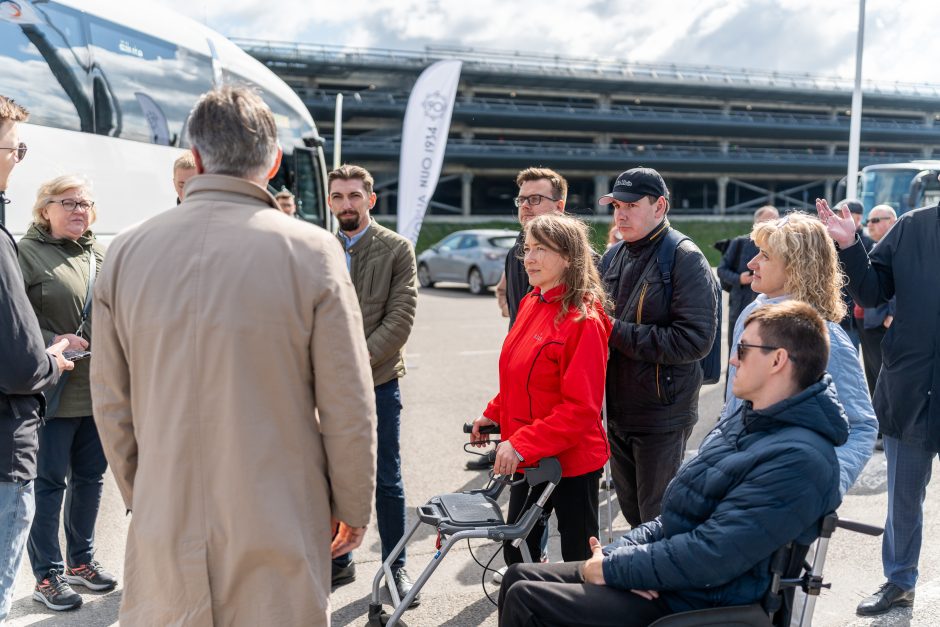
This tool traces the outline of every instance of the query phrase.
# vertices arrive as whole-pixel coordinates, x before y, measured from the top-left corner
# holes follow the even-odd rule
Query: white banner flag
[[[419,77],[411,93],[404,118],[401,143],[397,219],[397,231],[415,245],[426,210],[436,187],[439,178],[446,146],[462,62],[457,60],[447,60],[438,62],[427,68]]]

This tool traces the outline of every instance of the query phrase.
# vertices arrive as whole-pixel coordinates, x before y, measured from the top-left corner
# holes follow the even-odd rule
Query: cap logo
[[[616,181],[615,185],[632,186],[632,181],[627,179],[621,178]]]

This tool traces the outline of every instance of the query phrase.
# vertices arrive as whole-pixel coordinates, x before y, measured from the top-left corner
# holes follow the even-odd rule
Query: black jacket
[[[666,220],[641,241],[624,245],[611,263],[603,278],[606,290],[615,304],[614,326],[609,343],[612,350],[608,363],[606,397],[609,426],[623,430],[642,432],[665,432],[687,427],[696,422],[699,391],[704,375],[698,362],[710,351],[718,323],[715,297],[716,279],[705,257],[693,242],[686,240],[677,249],[672,274],[673,296],[667,303],[663,280],[655,258],[655,252],[669,226]]]
[[[506,286],[506,296],[510,320],[509,326],[512,327],[516,318],[522,299],[531,289],[528,277],[522,261],[525,235],[524,230],[518,236],[515,244],[506,257],[505,264]]]
[[[743,235],[732,239],[723,255],[717,271],[723,289],[729,293],[729,314],[728,319],[729,329],[733,329],[735,323],[740,314],[757,296],[750,285],[741,285],[739,276],[748,269],[746,264],[758,254],[758,248],[749,235]],[[730,332],[728,340],[730,344],[732,334]]]
[[[877,382],[873,402],[882,433],[931,452],[940,452],[940,274],[937,270],[937,262],[940,258],[940,206],[919,209],[904,214],[868,254],[860,242],[838,253],[849,280],[847,290],[863,308],[875,307],[896,296],[895,318],[882,343],[882,369]]]
[[[45,405],[41,392],[57,384],[59,371],[53,358],[46,353],[37,318],[25,294],[23,278],[17,260],[16,245],[10,233],[0,223],[0,482],[27,481],[36,478],[36,456],[38,448],[38,430]]]

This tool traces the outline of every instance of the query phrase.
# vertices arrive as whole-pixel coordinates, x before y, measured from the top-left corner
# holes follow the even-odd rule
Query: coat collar
[[[186,189],[186,198],[181,204],[186,205],[193,201],[211,200],[213,195],[224,195],[233,194],[249,198],[260,204],[265,204],[279,211],[279,207],[274,197],[268,191],[245,179],[231,176],[214,174],[201,174],[194,177],[187,182]]]
[[[566,289],[566,285],[562,283],[543,293],[539,287],[534,287],[530,295],[538,298],[540,302],[549,303],[555,302],[562,298]]]

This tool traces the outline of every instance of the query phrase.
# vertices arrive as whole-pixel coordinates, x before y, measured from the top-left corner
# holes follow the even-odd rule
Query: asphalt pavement
[[[507,327],[492,295],[475,297],[456,286],[420,290],[416,325],[407,349],[408,375],[401,381],[403,408],[401,440],[409,524],[415,519],[414,510],[434,495],[483,486],[487,473],[466,471],[463,464],[471,457],[463,451],[462,424],[478,416],[496,390],[498,355]],[[940,535],[940,480],[928,486],[924,528],[924,541],[915,609],[898,609],[874,620],[855,617],[854,606],[881,584],[880,539],[839,531],[830,545],[825,574],[833,589],[824,591],[816,606],[814,625],[863,627],[940,625],[940,544],[932,541]],[[489,576],[484,578],[467,545],[459,545],[445,558],[422,591],[422,604],[404,615],[408,626],[496,626],[496,608],[487,598],[482,585],[495,600],[498,589]],[[33,582],[26,558],[15,585],[9,625],[52,625],[98,626],[117,624],[121,587],[112,592],[83,594],[84,604],[77,612],[53,613],[31,598]],[[361,548],[355,552],[359,578],[332,593],[333,626],[365,625],[373,577],[380,565],[380,543],[373,523]],[[123,572],[124,545],[129,522],[115,484],[108,474],[97,531],[98,560],[121,578]],[[876,452],[858,483],[847,496],[839,512],[840,516],[882,526],[887,503],[884,454]],[[690,455],[716,422],[722,402],[723,383],[703,388],[700,399],[700,419],[689,441]],[[422,527],[408,545],[408,570],[414,579],[436,553],[435,536],[430,527]],[[472,554],[484,564],[500,549],[495,543],[471,541]],[[612,504],[614,535],[628,530],[614,498]],[[560,560],[557,534],[553,528],[548,550],[550,559]],[[607,535],[607,497],[601,492],[601,533]],[[492,562],[493,568],[503,565],[499,554]]]

